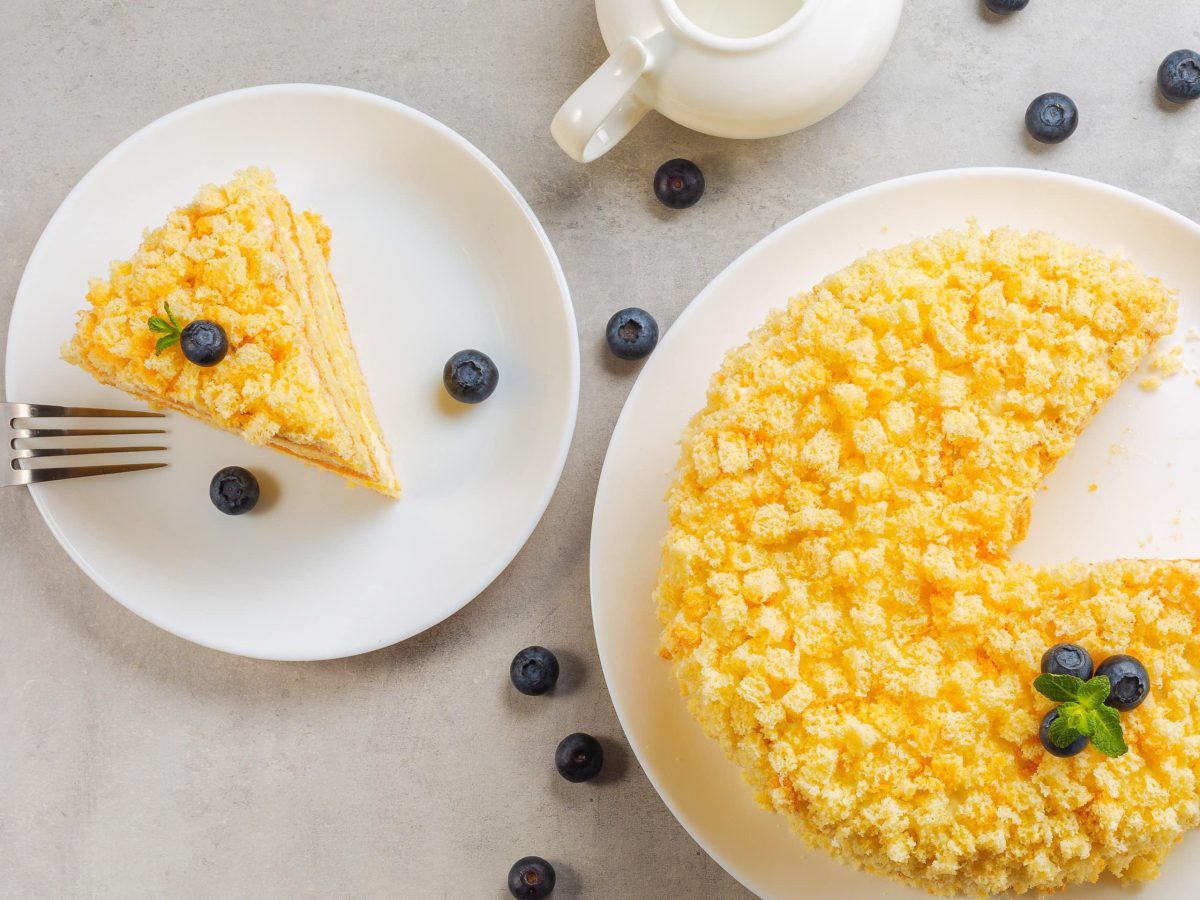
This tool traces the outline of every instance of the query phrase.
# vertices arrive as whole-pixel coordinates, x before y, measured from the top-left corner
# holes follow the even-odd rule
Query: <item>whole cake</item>
[[[172,212],[163,226],[148,232],[131,259],[112,263],[109,277],[92,283],[74,335],[64,348],[63,357],[102,381],[158,407],[167,407],[240,435],[253,444],[265,444],[393,498],[401,489],[351,339],[337,288],[327,266],[331,232],[318,215],[294,210],[267,170],[249,168],[223,186],[205,185],[192,203]],[[193,365],[181,351],[177,334],[191,321],[219,327],[229,351],[213,364]]]
[[[1132,560],[1037,569],[1008,560],[1008,550],[1026,534],[1033,491],[1156,340],[1175,326],[1174,294],[1124,260],[1042,234],[971,227],[867,256],[778,311],[726,360],[711,382],[706,407],[690,424],[669,498],[670,527],[656,593],[663,647],[696,719],[740,767],[761,803],[787,816],[798,833],[841,859],[941,894],[1044,890],[1095,880],[1106,870],[1123,880],[1151,879],[1169,850],[1200,816],[1200,563]],[[1113,759],[1094,750],[1059,759],[1039,741],[1039,725],[1054,705],[1032,687],[1046,648],[1069,640],[1098,657],[1130,653],[1145,662],[1152,690],[1142,706],[1121,715],[1128,752]]]

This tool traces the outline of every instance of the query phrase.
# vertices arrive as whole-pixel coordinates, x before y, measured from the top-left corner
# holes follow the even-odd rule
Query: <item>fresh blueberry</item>
[[[443,373],[443,381],[446,389],[450,396],[463,403],[474,404],[484,401],[495,391],[499,377],[498,368],[490,357],[480,351],[470,349],[457,352],[446,362]]]
[[[1055,707],[1044,718],[1040,727],[1039,734],[1041,742],[1046,750],[1053,755],[1059,757],[1070,757],[1076,755],[1084,750],[1088,743],[1088,738],[1082,735],[1065,748],[1058,747],[1050,737],[1050,727],[1059,715],[1059,710]]]
[[[1064,141],[1074,133],[1078,124],[1078,110],[1076,104],[1064,94],[1053,92],[1038,96],[1028,107],[1025,116],[1025,125],[1030,135],[1036,140],[1043,143],[1054,144]]]
[[[672,209],[682,209],[690,207],[699,201],[705,190],[705,181],[702,171],[694,162],[684,159],[672,159],[659,167],[654,178],[654,192],[658,200],[664,205]]]
[[[1182,103],[1197,99],[1200,95],[1200,55],[1195,51],[1183,49],[1173,52],[1165,58],[1159,68],[1157,78],[1161,92],[1167,100],[1177,103]]]
[[[257,504],[260,494],[259,483],[254,475],[243,467],[232,466],[221,469],[212,479],[209,492],[211,501],[218,510],[229,515],[240,515],[250,512]]]
[[[1007,15],[1024,9],[1028,4],[1029,0],[985,0],[985,5],[988,10],[998,15]]]
[[[554,888],[556,878],[554,868],[544,859],[534,856],[529,856],[519,860],[511,867],[508,877],[508,888],[512,896],[521,900],[540,900],[550,895]]]
[[[1118,710],[1125,711],[1134,709],[1144,701],[1150,690],[1148,673],[1143,664],[1132,656],[1122,654],[1107,658],[1096,669],[1095,675],[1109,677],[1111,688],[1106,704]]]
[[[624,360],[636,360],[644,357],[654,350],[658,340],[659,333],[656,321],[647,311],[637,308],[625,308],[614,314],[609,320],[606,330],[606,339],[613,354]]]
[[[579,783],[590,780],[601,771],[603,764],[603,748],[597,739],[584,733],[573,733],[564,738],[557,747],[555,755],[555,764],[560,775],[570,782]]]
[[[1047,650],[1041,660],[1041,672],[1049,674],[1072,675],[1086,681],[1093,676],[1093,663],[1089,653],[1080,646],[1070,643],[1060,643]]]
[[[208,367],[214,366],[225,358],[228,350],[227,335],[220,325],[207,320],[194,320],[184,327],[180,335],[180,344],[185,357],[191,362],[199,366]]]
[[[539,646],[532,646],[524,649],[515,656],[510,666],[510,679],[517,690],[526,695],[541,695],[553,688],[559,675],[559,664],[554,654],[546,648]]]

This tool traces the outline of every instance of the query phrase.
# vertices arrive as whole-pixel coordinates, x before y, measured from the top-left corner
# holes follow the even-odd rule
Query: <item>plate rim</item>
[[[1107,182],[1052,170],[1015,166],[962,166],[914,173],[866,185],[812,207],[754,242],[710,280],[688,304],[662,336],[660,347],[673,339],[679,325],[709,305],[712,295],[758,254],[810,220],[879,194],[932,182],[952,182],[958,180],[1022,178],[1034,183],[1065,185],[1088,190],[1146,209],[1191,230],[1200,240],[1200,224],[1161,203]],[[642,395],[663,354],[652,354],[627,396],[612,431],[596,489],[589,543],[589,592],[594,636],[606,688],[623,732],[640,768],[665,806],[697,845],[742,887],[758,896],[768,896],[760,891],[757,878],[699,836],[697,823],[686,817],[663,789],[656,773],[648,766],[644,749],[630,734],[627,701],[613,687],[609,673],[618,667],[620,656],[610,644],[609,637],[597,625],[601,601],[596,586],[604,582],[597,567],[596,544],[607,496],[612,492],[610,483],[615,476],[610,465],[612,446],[629,426],[627,414],[634,401]],[[896,883],[883,879],[881,888]],[[745,339],[739,338],[728,349]]]
[[[250,97],[281,95],[306,95],[332,97],[376,106],[429,129],[469,154],[501,187],[533,230],[552,272],[565,316],[563,336],[568,350],[568,410],[557,438],[558,450],[548,483],[521,529],[515,532],[511,550],[498,555],[495,565],[488,567],[463,599],[446,612],[420,618],[411,628],[385,643],[358,643],[338,652],[262,653],[238,645],[236,638],[212,640],[182,633],[152,613],[131,607],[92,564],[79,553],[45,503],[41,486],[31,485],[28,491],[48,528],[73,562],[109,597],[131,613],[182,640],[217,651],[248,658],[289,662],[319,661],[347,658],[380,650],[404,642],[454,616],[484,592],[512,563],[541,521],[559,485],[572,446],[577,424],[580,389],[580,352],[577,323],[571,293],[560,260],[544,228],[531,206],[494,161],[461,134],[433,117],[399,101],[369,91],[322,83],[290,82],[250,86],[214,94],[186,104],[156,118],[126,136],[97,160],[66,194],[47,221],[22,269],[9,318],[10,327],[5,347],[5,396],[15,373],[11,348],[17,333],[10,325],[26,292],[27,279],[49,246],[47,237],[73,199],[94,180],[101,177],[128,148],[173,125],[177,120],[212,107]]]

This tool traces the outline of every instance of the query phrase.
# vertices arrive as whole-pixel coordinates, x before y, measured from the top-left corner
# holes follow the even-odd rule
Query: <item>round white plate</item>
[[[659,632],[651,598],[667,523],[664,497],[686,423],[703,406],[709,378],[730,351],[774,308],[872,249],[893,245],[977,218],[984,227],[1038,228],[1106,249],[1123,251],[1143,269],[1182,291],[1179,329],[1162,346],[1185,345],[1189,370],[1200,366],[1200,344],[1185,340],[1189,329],[1200,325],[1200,227],[1154,203],[1106,185],[1047,172],[1011,169],[964,169],[910,177],[868,188],[821,207],[779,229],[739,258],[696,299],[670,330],[644,369],[617,424],[600,480],[591,543],[592,610],[600,656],[616,710],[644,770],[681,824],[731,874],[763,898],[919,899],[927,894],[853,869],[803,845],[779,817],[756,806],[737,769],[689,716],[667,664],[655,655]],[[1130,557],[1200,557],[1200,468],[1194,462],[1200,439],[1200,391],[1193,371],[1170,379],[1154,394],[1139,390],[1136,376],[1107,404],[1039,492],[1028,537],[1014,555],[1034,563]],[[1160,878],[1140,891],[1139,900],[1191,897],[1200,878],[1200,837],[1192,832],[1167,860]],[[1129,894],[1108,880],[1071,890],[1067,896],[1123,899]]]
[[[274,659],[329,659],[373,650],[412,636],[453,614],[486,587],[522,547],[547,506],[565,461],[576,417],[579,372],[577,335],[568,290],[553,249],[530,208],[496,166],[455,132],[406,106],[368,93],[327,86],[281,84],[226,93],[183,108],[146,127],[113,150],[74,189],[51,220],[27,265],[14,306],[7,345],[7,397],[24,402],[137,408],[141,406],[59,359],[92,276],[105,275],[110,260],[129,257],[146,228],[159,225],[206,182],[222,183],[248,164],[273,168],[280,187],[298,208],[320,212],[332,229],[331,266],[372,396],[405,488],[398,503],[276,453],[174,414],[167,420],[170,468],[35,486],[33,496],[61,544],[100,587],[140,616],[186,639],[232,653]],[[449,400],[441,384],[442,366],[451,353],[469,347],[485,351],[498,362],[500,385],[488,402],[470,408]],[[231,519],[214,510],[206,495],[213,472],[231,463],[250,467],[264,479],[267,502],[249,516]]]

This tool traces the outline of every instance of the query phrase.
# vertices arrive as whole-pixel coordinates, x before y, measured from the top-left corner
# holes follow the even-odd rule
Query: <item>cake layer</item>
[[[280,194],[271,214],[279,217],[279,227],[291,236],[291,244],[298,252],[285,254],[291,280],[304,307],[307,339],[314,352],[314,359],[331,398],[354,443],[352,450],[356,471],[379,473],[378,483],[386,494],[392,489],[384,483],[391,471],[390,451],[384,441],[353,344],[337,288],[327,265],[329,231],[320,218],[310,213],[296,215]]]
[[[282,434],[277,434],[266,441],[265,445],[316,467],[340,476],[350,483],[369,488],[389,496],[395,496],[393,484],[373,480],[347,467],[340,457],[336,448],[313,443],[295,441]],[[226,430],[220,421],[206,415],[198,409],[185,406],[177,401],[154,397],[137,386],[117,384],[98,378],[101,382],[117,388],[157,409],[169,409],[214,427]]]

